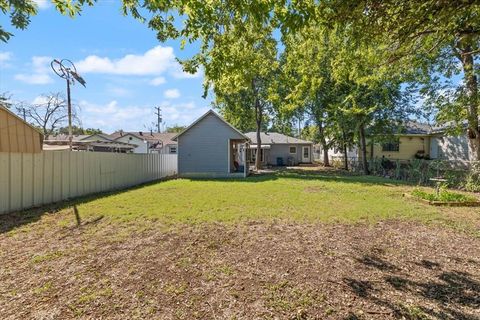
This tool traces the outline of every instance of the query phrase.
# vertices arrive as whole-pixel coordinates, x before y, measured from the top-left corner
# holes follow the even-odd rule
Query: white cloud
[[[33,0],[37,5],[39,9],[46,9],[50,7],[51,6],[51,2],[48,0]]]
[[[13,56],[11,52],[1,52],[0,50],[0,67],[2,68],[6,68],[10,67],[9,61],[11,60]]]
[[[51,57],[43,56],[34,56],[30,65],[31,72],[27,73],[20,73],[15,75],[14,79],[30,84],[48,84],[54,81],[50,75],[51,70],[50,69],[50,63],[53,59]]]
[[[51,83],[52,81],[51,77],[45,74],[30,74],[32,75],[24,74],[18,74],[13,77],[17,80],[21,81],[28,84],[41,85]]]
[[[176,79],[189,79],[202,77],[204,72],[200,69],[196,74],[185,73],[176,59],[174,51],[172,47],[159,45],[149,50],[142,54],[128,54],[120,58],[114,59],[107,57],[103,57],[96,55],[89,55],[84,59],[76,62],[75,65],[80,73],[89,73],[106,74],[136,76],[155,76],[149,83],[154,86],[159,86],[167,81],[163,75],[167,74]]]
[[[169,89],[164,91],[164,96],[169,99],[173,99],[181,97],[180,96],[180,91],[177,89]]]
[[[151,80],[149,83],[154,86],[158,86],[163,84],[167,81],[166,80],[165,78],[160,76],[161,77],[157,77]]]
[[[107,87],[107,92],[111,94],[112,95],[119,97],[129,97],[133,96],[133,92],[131,90],[121,87],[110,85],[108,86]]]
[[[33,99],[32,104],[36,105],[43,104],[47,102],[48,102],[48,100],[46,96],[40,95],[42,96],[38,96]]]
[[[174,54],[173,47],[168,47],[157,46],[140,55],[129,54],[119,59],[111,59],[107,57],[100,57],[95,55],[91,55],[80,61],[76,62],[76,66],[80,73],[98,73],[124,75],[159,75],[170,69],[177,64]]]
[[[198,78],[203,76],[203,72],[201,69],[197,70],[197,72],[193,74],[183,71],[182,67],[180,65],[176,65],[178,66],[172,70],[171,74],[174,78],[179,79],[189,79]]]
[[[0,52],[0,63],[6,62],[10,60],[11,60],[12,56],[12,53],[10,52]]]
[[[103,105],[99,104],[90,103],[86,101],[80,101],[79,105],[82,111],[82,122],[85,127],[98,127],[107,132],[112,132],[118,129],[131,130],[141,130],[143,126],[153,114],[152,108],[137,106],[120,106],[116,100],[113,100],[108,103]]]
[[[115,99],[107,103],[101,104],[91,103],[87,101],[80,101],[79,104],[81,112],[80,116],[84,127],[92,127],[99,128],[106,132],[110,133],[116,130],[121,129],[128,131],[134,131],[145,130],[144,125],[151,123],[154,116],[154,109],[150,106],[120,105]],[[168,100],[161,102],[163,119],[167,126],[175,124],[184,125],[188,125],[208,110],[208,107],[197,107],[194,102],[174,103]]]
[[[171,103],[171,101],[164,101],[160,104],[162,107],[162,112],[163,118],[167,126],[175,124],[186,125],[190,124],[199,117],[206,112],[210,108],[206,107],[197,107],[193,101],[184,103]]]

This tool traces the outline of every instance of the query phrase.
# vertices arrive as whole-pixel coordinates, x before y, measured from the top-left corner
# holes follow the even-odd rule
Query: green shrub
[[[480,192],[480,162],[474,162],[466,177],[465,182],[465,188],[467,191],[476,192]]]
[[[475,197],[462,194],[458,193],[450,192],[442,188],[440,190],[439,194],[426,192],[417,188],[412,191],[412,195],[418,198],[430,201],[454,202],[469,202],[478,201]]]

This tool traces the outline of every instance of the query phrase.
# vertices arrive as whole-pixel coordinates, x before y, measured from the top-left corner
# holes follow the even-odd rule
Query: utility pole
[[[72,61],[65,59],[60,60],[54,59],[51,63],[51,67],[56,74],[60,77],[66,80],[67,88],[67,96],[68,118],[68,142],[70,151],[72,151],[72,143],[73,139],[72,128],[72,111],[71,100],[70,85],[74,83],[74,79],[85,87],[86,82],[77,72],[75,67]]]
[[[161,107],[155,107],[155,113],[157,116],[157,132],[160,133],[161,131],[162,116],[161,113]]]

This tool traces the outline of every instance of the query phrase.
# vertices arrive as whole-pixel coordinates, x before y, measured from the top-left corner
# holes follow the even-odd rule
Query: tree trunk
[[[321,145],[323,152],[323,163],[325,167],[329,167],[330,166],[328,154],[329,147],[328,147],[324,133],[324,129],[323,124],[321,120],[317,119],[316,121],[317,123],[319,135],[319,141]]]
[[[321,135],[320,133],[320,138],[319,140],[322,147],[323,153],[323,163],[325,167],[329,167],[330,165],[329,161],[328,152],[329,149],[325,138],[322,133]]]
[[[359,132],[361,148],[362,156],[362,161],[364,173],[365,175],[369,175],[370,174],[368,166],[367,153],[366,147],[367,148],[366,144],[365,131],[364,124],[362,123],[359,128]]]
[[[323,143],[322,141],[323,149],[323,159],[324,165],[325,167],[329,167],[330,166],[328,152],[328,148],[325,141]]]
[[[262,108],[258,99],[255,99],[255,110],[256,128],[257,148],[255,160],[255,168],[257,171],[261,169],[262,165],[261,158],[261,129],[263,117],[263,112]]]
[[[480,141],[479,122],[478,115],[479,117],[478,92],[478,83],[474,68],[474,56],[470,53],[473,49],[470,45],[466,45],[461,51],[460,59],[462,63],[464,74],[464,80],[466,88],[468,115],[468,133],[470,152],[474,160],[479,161],[480,159]]]
[[[347,172],[349,168],[348,163],[348,156],[347,142],[346,134],[344,130],[342,130],[342,140],[343,148],[344,164],[344,168]]]

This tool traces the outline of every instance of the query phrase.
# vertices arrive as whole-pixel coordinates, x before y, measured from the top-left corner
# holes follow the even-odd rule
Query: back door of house
[[[310,157],[310,146],[303,146],[302,149],[302,162],[309,163],[307,162],[311,162]]]

